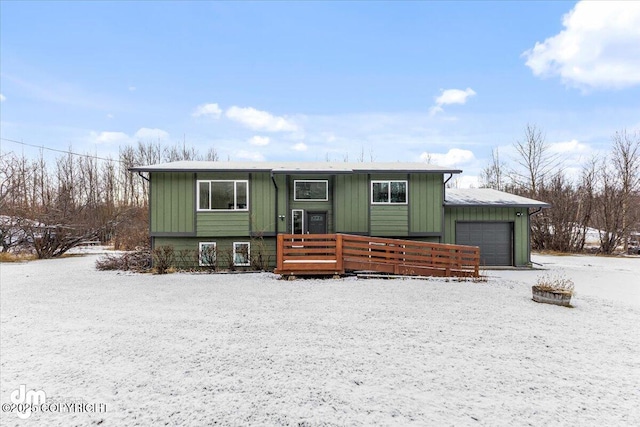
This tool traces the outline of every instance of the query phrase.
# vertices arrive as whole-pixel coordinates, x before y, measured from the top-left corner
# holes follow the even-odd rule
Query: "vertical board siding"
[[[528,208],[496,207],[445,207],[445,243],[455,243],[456,229],[456,221],[508,221],[514,223],[513,240],[515,256],[514,261],[516,266],[523,266],[528,264],[530,251],[528,235],[529,235],[528,222]],[[521,217],[516,216],[516,212],[523,212]]]
[[[366,174],[351,174],[349,175],[337,175],[335,178],[335,230],[339,233],[367,233],[369,220],[369,183]]]
[[[269,173],[252,173],[249,185],[250,197],[249,205],[250,213],[251,231],[258,233],[275,232],[276,198],[275,189]]]
[[[277,202],[277,206],[278,220],[276,230],[279,233],[288,233],[291,228],[287,228],[289,213],[287,207],[287,184],[286,175],[274,175],[274,178],[278,187]]]
[[[441,174],[411,174],[409,182],[409,205],[410,209],[409,218],[410,218],[409,231],[417,233],[432,232],[442,232],[442,207],[444,198],[443,193],[443,178]]]
[[[151,173],[150,178],[152,183],[151,187],[150,208],[150,225],[151,233],[187,233],[195,231],[194,217],[195,201],[193,173]]]

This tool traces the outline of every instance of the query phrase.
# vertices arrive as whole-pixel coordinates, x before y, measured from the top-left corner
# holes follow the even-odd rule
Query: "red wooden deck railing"
[[[478,247],[470,246],[431,243],[407,240],[340,234],[279,234],[277,238],[277,265],[275,273],[285,275],[312,275],[343,274],[347,271],[367,270],[400,275],[447,276],[479,277],[480,252]]]

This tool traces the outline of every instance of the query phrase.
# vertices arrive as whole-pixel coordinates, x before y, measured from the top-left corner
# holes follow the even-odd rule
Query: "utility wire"
[[[92,158],[101,160],[110,161],[121,163],[126,163],[120,160],[95,156],[87,154],[82,154],[69,151],[65,150],[56,149],[43,146],[33,145],[35,144],[29,144],[24,142],[6,138],[0,138],[0,140],[20,144],[26,146],[47,150],[57,152],[78,156]]]

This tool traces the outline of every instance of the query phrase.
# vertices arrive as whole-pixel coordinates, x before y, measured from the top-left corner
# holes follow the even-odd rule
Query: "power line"
[[[115,159],[107,158],[85,154],[77,153],[65,150],[56,149],[43,146],[40,146],[6,138],[0,138],[0,140],[20,144],[24,146],[27,146],[56,152],[78,156],[92,158],[101,160],[110,161],[121,163],[125,163],[123,161]]]

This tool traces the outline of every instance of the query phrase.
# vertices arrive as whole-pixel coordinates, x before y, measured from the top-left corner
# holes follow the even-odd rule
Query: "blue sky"
[[[115,156],[120,145],[146,139],[170,144],[184,140],[204,153],[213,145],[223,160],[356,160],[364,150],[366,161],[430,161],[464,169],[463,185],[470,185],[489,160],[491,148],[498,148],[508,160],[512,143],[522,137],[524,125],[532,122],[545,131],[547,141],[572,167],[610,147],[610,136],[619,129],[640,130],[640,2],[218,2],[0,2],[0,98],[2,137],[48,147]],[[2,151],[23,151],[21,146],[2,140]]]

